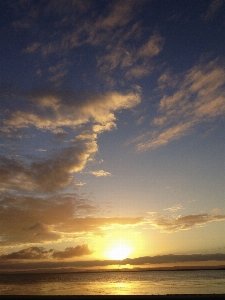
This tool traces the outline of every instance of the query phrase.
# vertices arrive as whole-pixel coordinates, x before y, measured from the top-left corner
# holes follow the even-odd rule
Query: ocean
[[[77,273],[43,274],[0,274],[0,295],[155,295],[178,294],[225,294],[225,270],[190,270],[188,271],[149,271],[135,272],[125,271],[115,272]]]

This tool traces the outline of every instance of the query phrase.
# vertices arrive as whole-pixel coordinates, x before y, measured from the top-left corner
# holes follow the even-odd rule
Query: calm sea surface
[[[0,295],[88,295],[124,295],[132,295],[183,294],[221,294],[225,293],[225,270],[197,270],[195,271],[158,271],[136,272],[114,272],[92,273],[79,273],[57,274],[27,274],[13,275],[15,274],[0,275]]]

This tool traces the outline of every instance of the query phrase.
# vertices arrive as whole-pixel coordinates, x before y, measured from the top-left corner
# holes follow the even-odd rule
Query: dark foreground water
[[[0,275],[0,295],[155,295],[178,294],[225,294],[225,270],[197,270],[195,271],[157,271],[135,272],[113,272],[91,273],[46,274],[15,274]]]

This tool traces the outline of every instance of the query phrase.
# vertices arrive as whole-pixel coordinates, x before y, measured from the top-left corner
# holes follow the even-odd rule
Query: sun
[[[132,251],[131,247],[125,244],[121,243],[114,245],[108,252],[107,250],[107,254],[106,254],[109,259],[116,260],[122,260],[128,257]]]

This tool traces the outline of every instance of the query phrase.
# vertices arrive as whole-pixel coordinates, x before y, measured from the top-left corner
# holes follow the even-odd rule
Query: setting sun
[[[121,243],[111,247],[113,248],[111,248],[107,253],[107,257],[114,260],[121,260],[127,258],[131,252],[132,250],[130,249],[132,248],[127,245]]]

